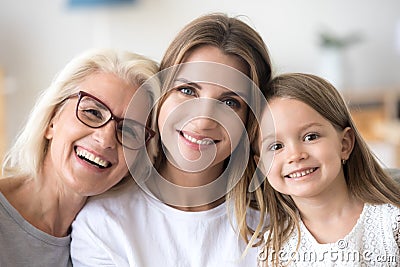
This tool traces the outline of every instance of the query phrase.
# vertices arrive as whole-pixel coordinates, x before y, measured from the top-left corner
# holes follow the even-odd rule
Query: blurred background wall
[[[349,98],[358,100],[357,95],[381,96],[385,92],[400,92],[400,0],[371,1],[357,0],[306,0],[302,1],[286,0],[219,0],[134,0],[131,4],[96,7],[71,7],[66,0],[38,0],[34,1],[14,0],[0,0],[0,67],[3,77],[0,88],[3,101],[0,108],[4,117],[3,129],[5,142],[5,148],[9,146],[23,124],[39,92],[49,85],[53,77],[72,57],[86,49],[94,47],[112,47],[137,52],[159,61],[171,40],[184,25],[199,15],[211,12],[222,12],[232,15],[238,15],[259,32],[264,39],[271,53],[276,72],[297,71],[320,74],[324,57],[324,48],[321,44],[321,33],[327,33],[343,39],[356,33],[360,40],[342,50],[342,65],[344,72],[337,85]],[[394,135],[389,142],[379,142],[376,149],[389,166],[400,166],[396,158],[396,149],[389,150],[400,135]],[[396,102],[389,105],[400,105]]]

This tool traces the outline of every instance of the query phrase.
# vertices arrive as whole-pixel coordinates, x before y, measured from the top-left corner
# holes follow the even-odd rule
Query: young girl
[[[316,76],[305,74],[286,74],[274,78],[266,95],[269,107],[264,110],[261,126],[261,133],[258,142],[261,169],[267,177],[265,184],[265,196],[267,203],[267,211],[270,215],[270,225],[264,236],[266,244],[259,255],[260,266],[399,266],[400,228],[400,189],[398,184],[383,171],[357,130],[343,99],[331,84]]]
[[[147,178],[135,175],[135,170],[131,170],[140,187],[134,184],[91,201],[82,211],[73,224],[72,258],[75,266],[220,266],[256,266],[257,248],[250,248],[255,242],[263,224],[265,208],[260,188],[252,196],[247,190],[252,175],[248,175],[247,160],[253,157],[248,148],[255,135],[246,131],[253,127],[261,95],[258,86],[267,85],[271,75],[270,59],[264,43],[259,35],[250,27],[238,19],[219,14],[201,16],[185,27],[178,35],[167,50],[161,64],[159,77],[163,83],[163,95],[156,106],[157,125],[156,129],[160,136],[154,167]],[[250,208],[253,200],[259,200],[260,212]],[[248,254],[241,258],[249,243]],[[235,211],[231,212],[230,206],[234,206]]]

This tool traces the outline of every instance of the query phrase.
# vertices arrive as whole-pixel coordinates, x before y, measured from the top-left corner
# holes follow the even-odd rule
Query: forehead
[[[287,119],[280,122],[280,125],[287,121],[305,121],[310,119],[317,120],[322,120],[327,121],[322,115],[309,105],[299,100],[291,98],[282,97],[278,97],[272,99],[268,101],[268,106],[271,112],[274,117],[280,117],[285,116]],[[268,112],[267,108],[264,112]]]
[[[272,98],[268,103],[263,112],[260,127],[262,136],[264,137],[273,133],[279,134],[283,134],[290,130],[298,130],[303,128],[307,125],[311,125],[316,124],[324,126],[329,126],[334,128],[332,124],[328,120],[307,104],[299,100],[287,98]]]
[[[248,75],[248,68],[247,64],[243,59],[236,55],[224,53],[222,50],[215,46],[209,45],[203,45],[188,52],[183,59],[182,63],[193,62],[210,62],[219,63],[231,67],[240,71],[246,75]]]

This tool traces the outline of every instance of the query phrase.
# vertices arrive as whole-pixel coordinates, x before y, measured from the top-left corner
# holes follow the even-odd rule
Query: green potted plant
[[[344,90],[345,82],[345,74],[344,50],[353,45],[361,41],[361,35],[357,33],[352,33],[348,35],[342,37],[331,33],[332,32],[324,31],[319,33],[319,38],[321,50],[321,60],[320,64],[319,69],[320,74],[334,85],[339,90]]]

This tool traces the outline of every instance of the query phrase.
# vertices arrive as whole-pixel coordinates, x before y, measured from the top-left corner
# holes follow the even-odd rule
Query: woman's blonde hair
[[[337,129],[341,131],[349,126],[353,131],[355,136],[355,144],[349,158],[343,166],[345,178],[348,187],[351,194],[363,202],[375,204],[390,203],[400,207],[400,187],[382,168],[357,129],[351,116],[349,110],[340,94],[329,82],[315,75],[298,73],[287,73],[274,78],[271,82],[265,96],[267,101],[277,98],[288,98],[298,100],[308,105],[316,111],[332,124]],[[297,229],[300,238],[297,206],[289,195],[282,194],[274,190],[266,180],[264,183],[264,194],[267,205],[267,212],[270,216],[270,224],[268,228],[269,232],[266,238],[266,244],[264,248],[264,255],[268,257],[271,251],[279,251],[292,232]],[[275,253],[275,259],[269,259],[278,267],[278,257],[279,253]]]
[[[247,76],[255,86],[252,91],[252,99],[251,103],[253,110],[252,113],[249,107],[249,114],[246,123],[246,129],[248,130],[249,142],[252,144],[255,134],[249,130],[254,128],[257,123],[255,113],[260,113],[259,95],[263,96],[258,90],[265,90],[266,86],[270,80],[271,76],[271,63],[267,47],[258,33],[244,22],[237,18],[228,16],[220,13],[215,13],[202,16],[194,20],[185,26],[177,35],[168,48],[160,64],[161,71],[184,62],[185,56],[195,49],[201,46],[212,46],[216,47],[226,54],[237,56],[245,63],[248,70]],[[246,158],[244,161],[248,163],[244,173],[232,190],[227,193],[227,199],[234,199],[234,207],[236,219],[238,223],[238,230],[243,239],[250,244],[257,238],[263,224],[264,224],[265,211],[261,188],[250,194],[248,190],[255,166],[253,161]],[[259,223],[255,231],[250,228],[246,219],[247,211],[249,206],[260,209],[261,213]],[[158,118],[160,108],[167,97],[166,86],[163,90],[160,100],[157,105],[156,117]],[[164,153],[158,153],[155,162],[156,170],[166,161]],[[232,176],[236,173],[243,173],[243,167],[242,170],[235,170],[235,165],[229,175]],[[253,157],[251,150],[249,158]],[[159,147],[161,147],[161,141],[159,141]],[[237,166],[243,165],[243,162]]]
[[[89,76],[95,73],[109,73],[114,74],[129,84],[140,87],[143,83],[158,72],[158,66],[155,62],[140,55],[123,51],[117,51],[109,49],[98,49],[88,51],[71,60],[59,74],[55,78],[47,89],[42,92],[32,110],[25,125],[17,137],[16,141],[6,155],[3,165],[3,176],[27,176],[35,178],[39,173],[47,151],[49,146],[49,140],[45,138],[45,132],[48,127],[51,120],[55,115],[63,106],[67,98],[79,91],[79,85]],[[155,98],[153,90],[147,90],[151,99],[151,103],[154,103]]]

